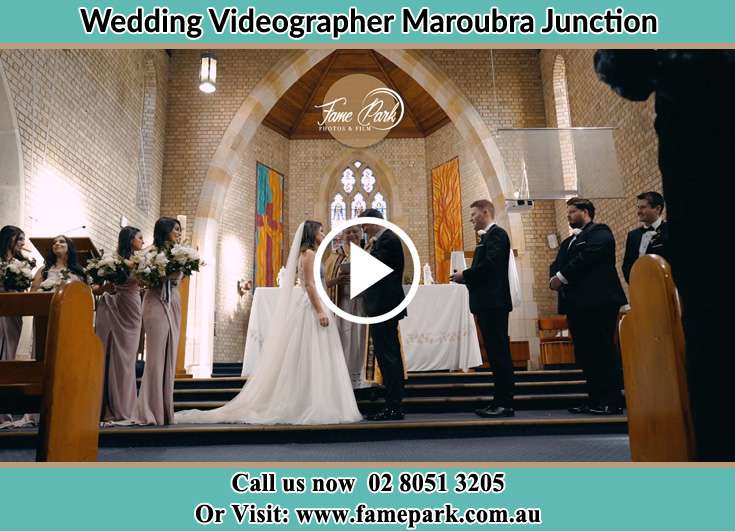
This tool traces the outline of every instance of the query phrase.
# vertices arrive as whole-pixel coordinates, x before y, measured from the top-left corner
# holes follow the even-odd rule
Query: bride
[[[279,289],[276,307],[263,347],[261,360],[241,391],[233,400],[219,408],[207,411],[193,410],[182,411],[175,414],[175,423],[315,424],[358,422],[362,417],[357,407],[336,326],[323,307],[316,291],[313,274],[315,251],[325,236],[320,222],[306,221],[299,226],[291,246],[285,274]],[[295,278],[298,273],[301,286],[295,286]]]

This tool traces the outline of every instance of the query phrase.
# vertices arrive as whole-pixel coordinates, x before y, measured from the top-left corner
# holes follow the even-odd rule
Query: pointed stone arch
[[[195,324],[187,330],[186,359],[187,370],[200,378],[211,375],[213,344],[213,331],[216,285],[216,257],[219,220],[227,192],[243,155],[262,121],[285,91],[310,69],[334,51],[330,49],[295,50],[279,61],[248,95],[226,130],[210,164],[201,190],[194,221],[193,240],[203,257],[210,265],[192,279],[188,321]],[[508,220],[505,208],[505,197],[511,194],[512,186],[507,176],[503,159],[488,127],[472,104],[451,79],[432,61],[417,51],[380,49],[375,51],[386,57],[425,88],[449,117],[468,146],[487,184],[492,200],[498,207],[496,213],[499,223],[507,225]]]

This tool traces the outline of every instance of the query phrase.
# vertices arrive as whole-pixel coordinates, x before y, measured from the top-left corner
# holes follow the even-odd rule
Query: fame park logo
[[[399,124],[404,116],[405,106],[402,97],[394,90],[388,87],[380,80],[368,74],[350,74],[339,79],[328,89],[322,104],[314,106],[322,112],[322,116],[317,125],[319,132],[328,132],[338,141],[351,147],[362,148],[373,145],[385,138],[391,130]]]

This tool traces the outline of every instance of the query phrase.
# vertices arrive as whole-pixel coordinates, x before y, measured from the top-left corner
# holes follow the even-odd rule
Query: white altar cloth
[[[454,284],[420,285],[414,299],[408,307],[408,316],[400,321],[401,340],[408,371],[465,370],[483,364],[474,320],[469,310],[468,293],[465,286]],[[255,290],[248,327],[242,374],[246,376],[252,373],[260,359],[265,335],[275,309],[278,288],[259,287]],[[288,333],[288,323],[283,323],[283,333]]]

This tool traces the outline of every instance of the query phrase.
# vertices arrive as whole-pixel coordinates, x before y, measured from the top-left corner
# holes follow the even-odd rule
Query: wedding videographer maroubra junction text
[[[191,40],[199,40],[209,30],[218,35],[281,35],[297,41],[308,36],[327,36],[336,41],[347,35],[391,35],[395,29],[402,34],[547,35],[570,35],[599,34],[614,35],[657,34],[659,30],[659,18],[653,13],[628,13],[622,7],[608,8],[601,12],[583,13],[558,12],[554,7],[546,7],[542,21],[530,13],[518,13],[504,12],[495,6],[478,13],[447,13],[434,11],[427,7],[417,8],[402,7],[397,13],[363,13],[353,6],[341,13],[296,13],[290,14],[258,12],[253,6],[242,9],[235,7],[218,8],[209,7],[203,12],[181,13],[160,5],[149,10],[137,6],[132,12],[122,13],[111,7],[79,7],[79,14],[85,34],[144,35],[182,35]]]

